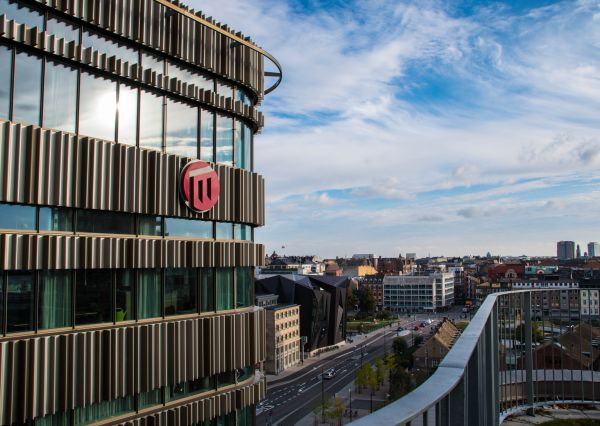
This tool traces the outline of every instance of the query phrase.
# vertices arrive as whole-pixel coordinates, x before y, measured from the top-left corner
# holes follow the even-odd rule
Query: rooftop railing
[[[600,399],[600,324],[598,300],[600,290],[523,290],[491,294],[485,300],[468,326],[429,379],[406,396],[354,422],[353,425],[498,425],[510,414],[550,403],[596,404]]]

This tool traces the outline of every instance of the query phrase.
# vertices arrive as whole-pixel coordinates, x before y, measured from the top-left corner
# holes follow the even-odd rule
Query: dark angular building
[[[346,339],[346,294],[349,281],[348,277],[289,275],[261,275],[256,280],[256,295],[273,294],[279,295],[278,302],[300,305],[300,330],[301,336],[307,336],[307,341],[304,350],[308,352],[323,347],[333,345]]]
[[[257,105],[281,81],[281,74],[272,88],[264,89],[265,58],[277,62],[246,37],[172,0],[0,0],[0,424],[73,425],[86,424],[157,425],[254,424],[254,406],[265,394],[265,382],[255,368],[265,357],[264,311],[254,307],[254,268],[264,263],[264,246],[254,243],[254,228],[264,224],[264,180],[253,171],[253,136],[264,124]]]

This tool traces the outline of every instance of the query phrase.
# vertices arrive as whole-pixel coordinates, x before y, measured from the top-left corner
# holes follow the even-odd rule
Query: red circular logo
[[[180,192],[186,205],[191,209],[197,212],[204,212],[214,207],[218,200],[220,193],[220,182],[217,174],[213,168],[207,163],[202,161],[194,161],[185,165],[181,172],[180,183]]]

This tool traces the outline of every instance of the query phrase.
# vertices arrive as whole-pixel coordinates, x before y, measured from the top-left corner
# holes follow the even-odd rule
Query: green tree
[[[392,370],[390,374],[390,389],[389,394],[392,401],[397,399],[401,397],[410,392],[411,388],[411,379],[409,375],[404,368],[399,367]]]
[[[375,374],[378,385],[378,387],[382,385],[385,379],[385,365],[382,358],[377,358],[375,365]]]
[[[366,312],[373,315],[376,306],[375,299],[370,288],[365,286],[360,293],[359,303],[359,307],[361,311]]]
[[[343,415],[346,407],[341,397],[336,397],[327,412],[327,417],[337,421],[339,426],[341,426],[342,422]]]
[[[400,367],[407,368],[411,365],[411,361],[412,351],[408,346],[406,342],[403,338],[395,338],[393,342],[393,351],[396,363]]]
[[[354,310],[356,305],[358,304],[358,300],[351,286],[347,288],[346,299],[346,305],[348,310]]]

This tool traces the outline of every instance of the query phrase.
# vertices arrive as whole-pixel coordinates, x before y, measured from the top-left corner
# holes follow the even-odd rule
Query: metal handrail
[[[430,424],[481,424],[498,425],[508,414],[525,408],[568,399],[563,391],[562,397],[542,401],[534,392],[534,382],[546,381],[546,371],[550,375],[550,369],[543,370],[544,374],[533,368],[532,354],[531,309],[531,295],[538,292],[581,291],[573,289],[541,289],[537,290],[517,290],[492,294],[487,297],[469,324],[430,378],[417,388],[402,398],[354,422],[356,426]],[[524,325],[525,352],[520,353],[523,365],[517,370],[500,370],[498,343],[498,311],[501,298],[510,303],[509,296],[517,295],[525,308],[515,325]],[[592,383],[592,398],[586,398],[582,387],[581,399],[575,401],[596,402],[594,391],[597,373],[582,369],[568,369],[563,365],[561,369],[571,374],[552,374],[552,380],[569,381],[577,383],[585,377]],[[515,403],[503,411],[501,408],[500,394],[506,395],[508,390],[501,391],[500,386],[521,386],[509,395]],[[509,374],[518,373],[508,381],[500,379],[503,372]],[[569,315],[573,312],[567,297]],[[581,302],[578,313],[581,321]],[[580,371],[576,376],[573,371]],[[562,311],[560,315],[562,327]]]

